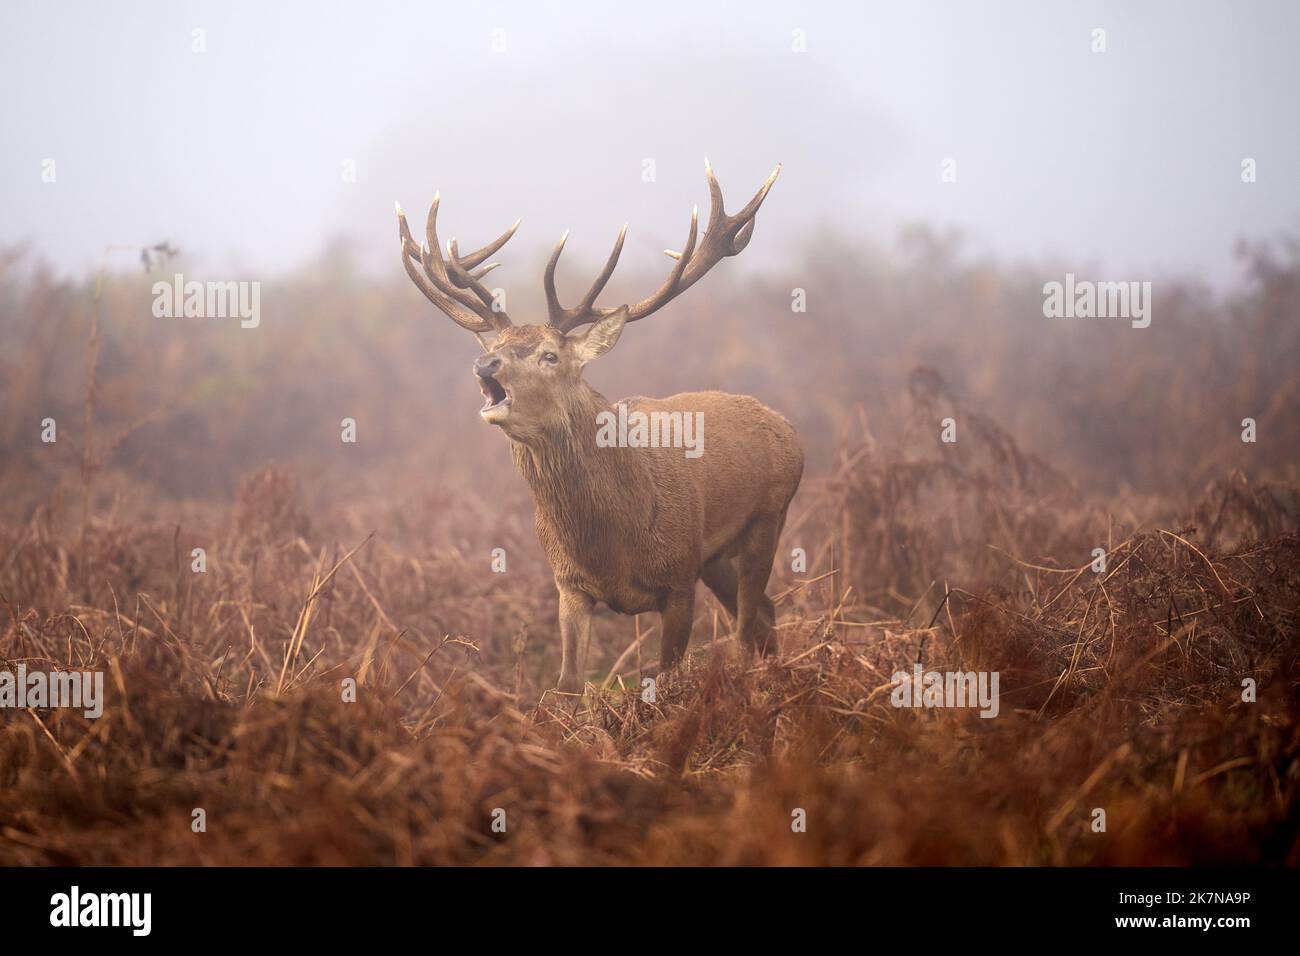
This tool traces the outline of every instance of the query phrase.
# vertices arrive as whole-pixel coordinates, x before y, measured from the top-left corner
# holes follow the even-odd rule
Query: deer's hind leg
[[[766,593],[778,541],[785,515],[781,513],[756,517],[744,534],[738,554],[738,627],[741,643],[764,656],[778,653],[778,641],[775,629],[775,606]]]
[[[739,583],[734,561],[731,557],[718,556],[704,565],[700,574],[701,579],[724,607],[734,622],[738,615],[738,607],[737,603]]]

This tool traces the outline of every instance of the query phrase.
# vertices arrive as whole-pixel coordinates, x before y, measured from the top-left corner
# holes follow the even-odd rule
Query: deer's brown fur
[[[622,234],[600,277],[577,307],[564,310],[555,295],[553,273],[561,242],[546,271],[550,324],[517,326],[510,323],[478,280],[491,266],[477,267],[514,232],[462,259],[449,243],[450,262],[443,261],[435,234],[436,201],[430,215],[428,245],[416,248],[402,217],[403,262],[422,291],[467,330],[497,336],[474,366],[487,401],[480,415],[510,437],[512,458],[534,494],[536,532],[552,569],[559,594],[562,658],[559,691],[573,695],[583,692],[593,607],[598,601],[625,615],[656,611],[661,614],[661,667],[672,668],[685,652],[693,623],[696,582],[703,580],[734,619],[743,645],[765,655],[777,652],[774,605],[765,593],[782,525],[802,475],[803,453],[793,425],[754,398],[713,391],[684,393],[662,399],[626,398],[627,413],[660,411],[701,417],[705,428],[703,454],[690,458],[681,447],[604,447],[597,439],[602,413],[617,414],[616,408],[582,379],[582,366],[615,346],[626,324],[649,314],[683,290],[720,259],[743,250],[752,232],[754,216],[776,172],[741,213],[727,217],[712,171],[708,171],[713,204],[709,227],[697,249],[694,215],[688,240],[668,281],[646,301],[611,309],[596,308],[595,298],[612,271],[622,244]]]

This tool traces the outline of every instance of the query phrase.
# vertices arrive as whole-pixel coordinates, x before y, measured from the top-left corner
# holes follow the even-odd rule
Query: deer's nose
[[[499,356],[491,354],[485,354],[476,360],[473,367],[475,374],[482,378],[489,378],[495,375],[502,365],[502,361]]]

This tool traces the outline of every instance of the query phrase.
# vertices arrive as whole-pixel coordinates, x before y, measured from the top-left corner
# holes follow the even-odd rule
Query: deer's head
[[[568,309],[560,304],[553,276],[568,234],[561,237],[545,269],[544,282],[549,318],[545,324],[515,325],[481,279],[500,263],[484,263],[515,234],[519,221],[487,246],[462,256],[454,238],[447,242],[445,259],[435,230],[440,198],[436,193],[426,222],[426,242],[418,246],[413,240],[402,209],[397,207],[404,269],[423,294],[456,323],[476,335],[485,352],[472,366],[486,401],[480,413],[485,422],[499,426],[515,440],[525,441],[564,421],[571,402],[583,393],[582,370],[585,364],[615,346],[626,323],[647,317],[693,284],[719,261],[742,251],[751,239],[756,213],[780,171],[779,164],[748,204],[735,216],[725,214],[721,189],[706,159],[705,164],[711,199],[709,224],[698,242],[698,210],[693,210],[687,239],[682,251],[664,250],[677,261],[666,281],[644,301],[613,307],[597,307],[596,301],[617,265],[627,231],[625,224],[602,271],[578,304]]]

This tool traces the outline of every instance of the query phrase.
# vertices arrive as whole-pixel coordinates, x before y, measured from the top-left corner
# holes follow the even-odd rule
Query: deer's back
[[[681,448],[649,449],[651,468],[658,473],[656,484],[666,496],[688,498],[682,502],[699,523],[702,562],[728,550],[731,543],[756,515],[782,514],[796,490],[803,470],[803,451],[795,430],[788,420],[752,397],[715,391],[685,392],[659,399],[640,397],[624,399],[630,411],[682,413],[703,422],[702,455],[688,459]]]

